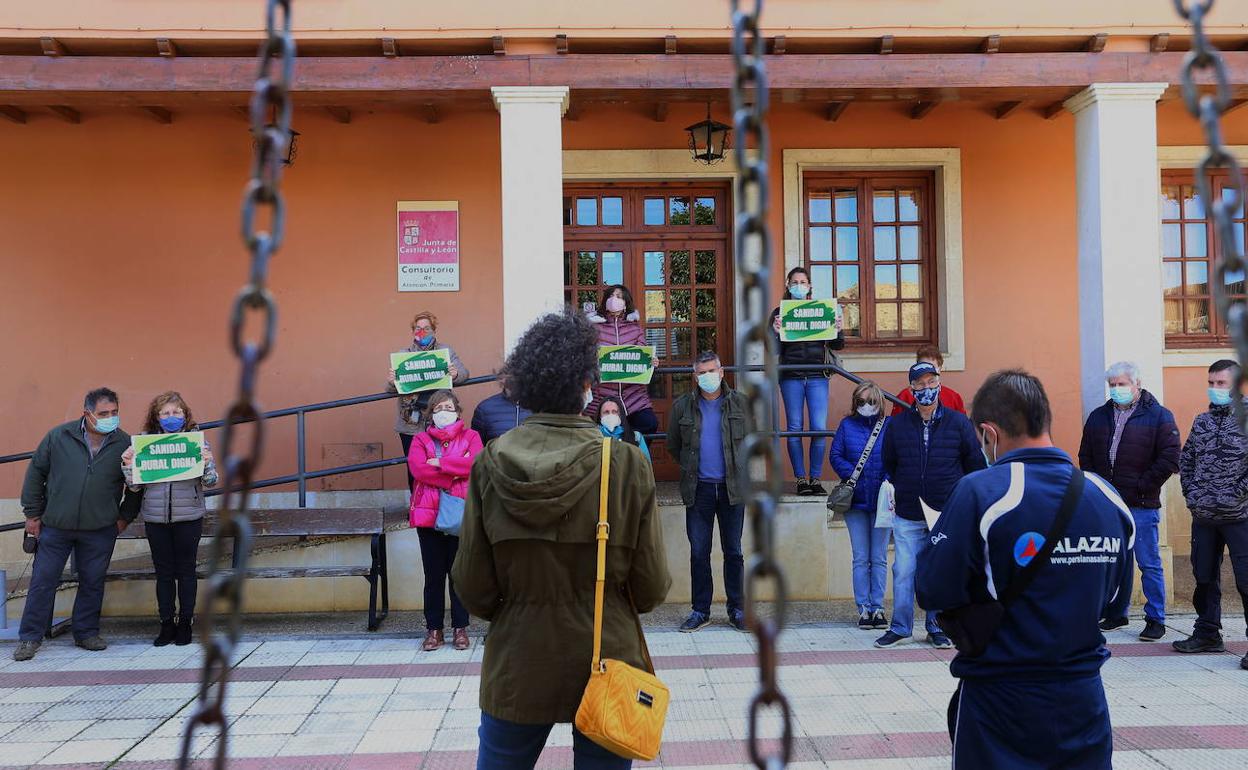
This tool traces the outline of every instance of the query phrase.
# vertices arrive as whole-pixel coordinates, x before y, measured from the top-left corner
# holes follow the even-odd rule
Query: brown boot
[[[453,648],[460,651],[467,650],[471,644],[467,633],[466,628],[455,628],[453,631]]]
[[[443,630],[439,629],[429,629],[425,638],[422,644],[422,651],[434,651],[441,648],[444,642]]]

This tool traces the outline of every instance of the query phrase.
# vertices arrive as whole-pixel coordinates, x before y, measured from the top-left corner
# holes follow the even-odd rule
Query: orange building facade
[[[764,19],[773,89],[769,120],[774,286],[793,265],[812,270],[817,296],[837,296],[849,313],[846,367],[897,391],[918,344],[937,344],[946,354],[945,382],[969,398],[987,372],[1020,365],[1043,377],[1055,408],[1054,440],[1073,455],[1086,413],[1104,400],[1103,367],[1122,358],[1140,362],[1146,386],[1174,411],[1184,433],[1204,404],[1204,368],[1231,352],[1208,299],[1212,229],[1189,185],[1204,140],[1179,99],[1178,71],[1190,38],[1167,3],[890,2],[770,3]],[[731,160],[709,166],[691,161],[685,127],[710,114],[730,122],[727,8],[720,1],[548,4],[296,3],[295,160],[286,172],[287,239],[271,266],[271,285],[280,306],[278,342],[258,385],[263,407],[271,409],[379,392],[387,354],[407,345],[412,315],[426,309],[474,375],[491,373],[527,320],[568,300],[578,303],[617,278],[633,287],[664,364],[681,365],[712,345],[730,360],[734,312]],[[136,432],[148,399],[167,388],[180,389],[202,420],[222,415],[237,379],[225,329],[226,311],[246,272],[237,211],[253,148],[244,116],[262,4],[197,2],[151,5],[100,2],[10,10],[0,26],[0,241],[4,427],[0,455],[30,450],[51,425],[77,416],[83,392],[104,383],[121,393],[123,429]],[[459,290],[441,292],[397,291],[395,210],[399,201],[454,201],[459,210]],[[311,469],[399,454],[389,401],[309,416],[307,463]],[[1224,47],[1237,98],[1248,100],[1248,8],[1223,2],[1211,20],[1214,41]],[[293,420],[275,420],[261,477],[295,471]],[[323,481],[327,490],[398,490],[404,485],[400,468]],[[1187,553],[1186,512],[1174,491],[1167,498],[1168,542],[1175,555]],[[4,521],[16,520],[23,463],[0,465]],[[1225,116],[1225,140],[1248,162],[1248,108]],[[833,382],[830,429],[848,409],[849,385]],[[678,377],[654,386],[659,405],[689,386]],[[480,384],[464,392],[468,410],[495,388]]]

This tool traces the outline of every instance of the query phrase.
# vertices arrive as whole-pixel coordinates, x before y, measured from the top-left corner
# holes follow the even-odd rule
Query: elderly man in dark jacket
[[[1111,399],[1091,412],[1085,424],[1079,452],[1081,470],[1093,472],[1111,482],[1132,512],[1136,525],[1135,553],[1145,597],[1145,626],[1139,636],[1142,641],[1158,641],[1165,633],[1165,585],[1159,550],[1160,492],[1165,481],[1179,469],[1180,437],[1174,416],[1148,390],[1142,390],[1138,367],[1134,363],[1123,361],[1114,364],[1105,372]],[[1111,630],[1128,625],[1127,617],[1104,619],[1101,630]]]
[[[986,467],[982,449],[971,422],[964,414],[944,407],[940,402],[940,373],[930,362],[918,362],[909,369],[909,381],[917,407],[893,418],[884,436],[883,455],[884,472],[895,488],[896,509],[894,522],[893,615],[889,630],[874,643],[876,647],[885,648],[895,646],[911,636],[913,627],[916,571],[919,554],[929,546],[929,533],[922,506],[940,511],[958,481],[965,475]],[[936,623],[935,612],[927,611],[925,620],[928,642],[938,649],[949,649],[953,644]]]
[[[1186,503],[1192,515],[1191,562],[1196,584],[1193,603],[1198,615],[1191,638],[1172,643],[1175,650],[1185,653],[1225,651],[1221,630],[1221,593],[1220,574],[1224,551],[1229,549],[1235,580],[1244,609],[1248,614],[1248,440],[1239,425],[1233,410],[1233,400],[1240,369],[1235,361],[1223,359],[1212,364],[1208,373],[1209,410],[1197,416],[1180,456],[1180,480]],[[1241,668],[1248,669],[1248,654],[1240,662]]]
[[[482,401],[474,411],[470,427],[481,436],[483,443],[487,445],[492,441],[517,426],[531,415],[531,411],[510,400],[505,393],[500,392]]]
[[[21,662],[34,656],[52,619],[56,590],[70,553],[75,555],[79,584],[72,614],[72,631],[77,646],[90,651],[102,651],[108,647],[98,634],[105,580],[117,536],[138,513],[137,496],[126,497],[121,455],[130,445],[130,437],[119,428],[119,405],[116,393],[104,387],[87,393],[81,418],[51,429],[37,447],[27,469],[21,495],[27,534],[39,538],[31,579],[20,627],[20,641],[13,658]]]

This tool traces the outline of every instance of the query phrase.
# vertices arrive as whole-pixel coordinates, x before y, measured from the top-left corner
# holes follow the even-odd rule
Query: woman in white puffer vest
[[[137,485],[133,483],[133,449],[127,449],[122,458],[123,471],[130,490],[143,492],[140,511],[156,574],[156,593],[161,626],[153,645],[190,645],[197,590],[197,557],[206,509],[204,488],[217,484],[218,475],[213,456],[206,440],[203,447],[205,470],[202,478]],[[150,404],[143,430],[144,434],[175,433],[199,430],[189,407],[177,391],[168,391],[157,396]]]

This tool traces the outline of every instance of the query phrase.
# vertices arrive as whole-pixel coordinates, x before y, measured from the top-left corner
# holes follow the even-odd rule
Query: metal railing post
[[[306,468],[306,412],[301,410],[296,413],[297,445],[298,504],[299,508],[306,508],[307,487]]]
[[[4,630],[8,629],[7,608],[8,589],[7,586],[7,571],[0,568],[0,630]]]

